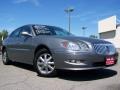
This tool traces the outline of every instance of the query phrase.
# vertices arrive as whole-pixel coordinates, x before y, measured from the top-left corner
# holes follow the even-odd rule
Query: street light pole
[[[70,33],[71,25],[71,15],[69,11],[68,15],[69,13],[69,31]]]
[[[82,27],[83,32],[83,36],[85,36],[85,30],[88,28],[86,27]]]
[[[64,10],[66,11],[64,12],[68,13],[68,24],[69,26],[68,27],[70,33],[71,31],[71,12],[75,11],[74,10],[73,8],[69,8]]]

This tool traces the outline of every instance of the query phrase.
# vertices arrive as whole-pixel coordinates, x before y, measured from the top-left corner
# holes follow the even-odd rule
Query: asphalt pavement
[[[32,66],[24,64],[16,63],[11,64],[13,65],[3,65],[1,59],[1,54],[0,56],[0,90],[120,90],[120,64],[117,65],[106,69],[97,70],[81,71],[59,71],[59,74],[55,77],[47,78],[38,76],[34,70]]]

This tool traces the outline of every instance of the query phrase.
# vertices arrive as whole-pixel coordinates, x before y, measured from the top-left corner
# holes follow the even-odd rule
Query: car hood
[[[99,44],[101,43],[104,44],[102,43],[106,44],[104,43],[111,44],[110,42],[104,40],[98,39],[89,38],[85,37],[80,37],[70,36],[60,37],[62,36],[57,36],[57,38],[59,38],[71,41],[76,42],[80,41],[84,41],[94,44]]]

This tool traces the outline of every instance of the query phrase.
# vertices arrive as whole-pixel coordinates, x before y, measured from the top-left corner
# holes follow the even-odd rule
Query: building
[[[113,43],[117,49],[120,49],[120,24],[117,24],[117,21],[116,16],[112,16],[112,17],[107,18],[99,21],[98,24],[98,31],[100,39],[104,39],[105,40]]]

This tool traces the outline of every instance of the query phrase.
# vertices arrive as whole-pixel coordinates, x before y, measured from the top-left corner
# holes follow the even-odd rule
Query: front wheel
[[[8,55],[6,50],[4,50],[2,54],[2,61],[4,65],[6,65],[10,64],[10,59],[9,61]]]
[[[42,50],[38,51],[35,57],[34,64],[36,70],[38,74],[38,75],[43,76],[54,76],[56,73],[55,67],[55,63],[53,58],[50,52],[46,49],[40,49]]]

